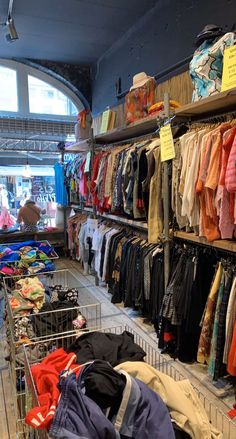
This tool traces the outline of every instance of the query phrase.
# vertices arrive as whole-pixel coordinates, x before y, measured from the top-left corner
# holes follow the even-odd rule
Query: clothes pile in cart
[[[79,310],[79,293],[78,289],[65,287],[61,285],[53,285],[47,286],[45,278],[40,280],[40,277],[23,277],[15,281],[10,279],[8,283],[8,288],[7,297],[11,316],[8,316],[11,329],[14,333],[14,340],[17,346],[27,343],[31,343],[33,339],[46,337],[48,338],[56,334],[81,329],[86,327],[86,320]]]
[[[26,423],[36,429],[47,429],[50,438],[61,438],[73,439],[81,437],[85,439],[97,438],[104,439],[118,438],[153,439],[185,439],[189,438],[200,439],[219,439],[223,436],[210,424],[205,411],[201,403],[188,380],[176,382],[170,377],[144,362],[144,358],[146,354],[140,346],[134,342],[134,335],[125,330],[122,334],[95,332],[82,334],[71,344],[67,350],[60,348],[49,354],[38,364],[31,366],[31,372],[37,392],[40,405],[32,408],[26,415]]]
[[[55,251],[51,245],[47,241],[43,242],[33,241],[26,241],[22,242],[13,244],[4,244],[0,245],[0,274],[7,276],[15,275],[34,274],[44,272],[51,271],[55,269],[54,263],[51,260],[57,258]]]

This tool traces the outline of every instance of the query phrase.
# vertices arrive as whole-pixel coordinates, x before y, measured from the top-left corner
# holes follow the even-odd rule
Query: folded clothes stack
[[[0,273],[6,276],[28,274],[35,274],[41,272],[45,272],[55,270],[55,265],[51,260],[57,256],[53,248],[47,242],[27,241],[26,242],[4,245],[0,245]]]

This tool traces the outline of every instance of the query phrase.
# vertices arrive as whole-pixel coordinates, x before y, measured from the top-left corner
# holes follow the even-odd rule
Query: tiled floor
[[[127,326],[131,328],[145,340],[151,348],[157,349],[156,335],[152,326],[130,309],[124,308],[122,304],[114,305],[110,302],[110,297],[105,287],[95,285],[94,277],[90,275],[84,275],[83,271],[78,263],[67,259],[60,259],[57,263],[57,269],[69,269],[73,275],[69,281],[69,286],[78,286],[80,291],[79,301],[81,306],[100,302],[101,305],[102,327],[106,327]],[[183,365],[167,356],[163,356],[163,361],[162,370],[168,372],[172,371],[172,376],[179,375],[189,378],[198,391],[201,392],[201,399],[205,402],[211,412],[213,420],[218,417],[218,409],[226,413],[233,400],[232,396],[228,396],[224,399],[217,396],[222,396],[222,391],[217,391],[212,387],[211,382],[207,383],[205,370],[200,365]],[[2,366],[0,377],[0,439],[16,438],[13,407],[12,390],[10,379],[4,356],[3,335],[0,341],[0,366]],[[235,430],[222,438],[224,439],[233,439],[236,435],[236,424]],[[222,420],[215,419],[215,423],[220,427]]]

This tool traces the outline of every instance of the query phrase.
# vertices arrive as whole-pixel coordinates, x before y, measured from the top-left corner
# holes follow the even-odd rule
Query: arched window
[[[17,112],[18,110],[18,102],[17,83],[17,79],[16,70],[11,69],[4,66],[0,65],[0,111],[4,111]]]
[[[58,89],[47,83],[39,79],[34,76],[28,75],[28,82],[29,104],[30,113],[48,114],[70,116],[76,116],[78,110],[74,104],[71,99],[70,99]]]
[[[75,93],[60,81],[41,71],[25,64],[13,61],[0,59],[0,115],[17,115],[21,117],[39,118],[46,119],[74,120],[77,113],[81,111],[84,107],[83,103]]]

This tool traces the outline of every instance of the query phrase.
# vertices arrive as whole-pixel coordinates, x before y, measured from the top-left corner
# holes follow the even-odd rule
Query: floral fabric
[[[155,100],[155,94],[156,82],[154,78],[148,80],[146,84],[143,86],[130,91],[126,96],[125,101],[125,105],[126,123],[129,124],[145,117],[148,115],[148,108],[154,104]]]
[[[235,41],[235,34],[232,32],[226,34],[219,39],[204,41],[196,51],[190,64],[190,74],[193,84],[194,89],[193,92],[192,101],[194,102],[215,94],[221,91],[221,85],[223,65],[223,56],[225,48],[234,45]]]

